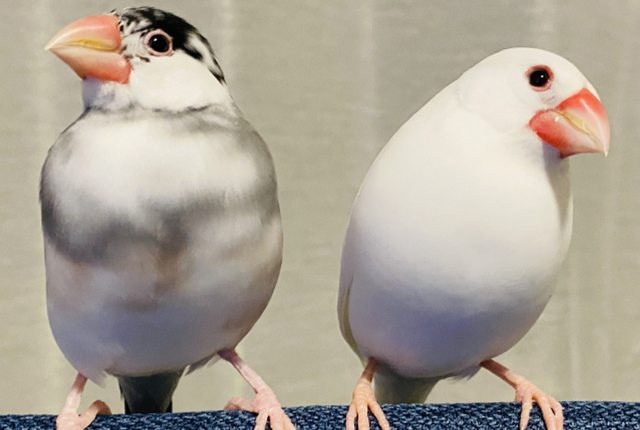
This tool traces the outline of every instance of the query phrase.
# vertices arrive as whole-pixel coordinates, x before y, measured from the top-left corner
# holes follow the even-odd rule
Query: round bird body
[[[445,377],[477,370],[479,363],[507,351],[531,328],[551,296],[557,271],[567,251],[571,233],[571,199],[568,174],[568,160],[558,160],[557,150],[533,144],[528,152],[519,151],[509,137],[494,133],[489,124],[475,119],[450,95],[455,86],[441,93],[433,102],[445,100],[436,114],[425,107],[405,124],[389,143],[366,177],[354,206],[344,251],[343,282],[350,282],[349,323],[357,348],[367,357],[375,357],[407,377]],[[456,121],[473,126],[475,139],[469,144],[469,127],[448,127],[455,110]]]
[[[233,398],[225,408],[250,410],[259,414],[255,429],[263,430],[268,418],[275,430],[294,430],[271,388],[236,355],[234,348],[251,329],[267,305],[276,284],[282,260],[282,233],[274,165],[265,143],[236,107],[227,89],[223,74],[207,40],[192,26],[179,17],[157,9],[144,7],[80,19],[56,34],[47,47],[81,76],[85,111],[54,143],[43,166],[40,193],[45,249],[48,315],[53,334],[63,353],[79,373],[57,421],[59,430],[84,429],[97,413],[109,410],[100,400],[79,416],[76,412],[87,377],[99,383],[106,374],[117,375],[127,412],[171,412],[171,397],[185,368],[193,371],[218,355],[233,365],[257,392],[254,401]]]
[[[82,373],[97,382],[105,372],[117,375],[138,375],[180,369],[210,357],[218,351],[235,347],[257,320],[267,304],[276,283],[281,261],[282,237],[273,166],[264,143],[250,125],[233,111],[219,112],[212,108],[195,116],[128,112],[122,116],[92,110],[63,133],[51,150],[44,167],[42,193],[49,319],[56,340],[68,360]]]
[[[572,226],[572,204],[567,156],[582,152],[606,152],[608,148],[608,121],[590,83],[570,62],[554,54],[536,49],[514,48],[489,56],[439,93],[402,126],[379,155],[366,176],[354,204],[343,250],[338,311],[342,333],[354,350],[369,363],[356,389],[347,422],[349,429],[357,415],[361,427],[367,424],[358,408],[364,398],[371,405],[377,405],[368,385],[378,363],[381,367],[376,379],[376,394],[381,402],[421,402],[440,378],[472,376],[484,363],[514,346],[534,324],[552,295],[555,279],[569,246]],[[372,406],[377,417],[383,419],[379,406]]]

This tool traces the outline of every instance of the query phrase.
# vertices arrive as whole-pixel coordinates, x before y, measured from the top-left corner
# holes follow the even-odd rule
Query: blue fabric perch
[[[437,430],[488,429],[518,429],[520,404],[512,403],[474,403],[468,404],[383,405],[383,409],[393,429]],[[256,415],[244,412],[233,412],[211,411],[213,412],[134,415],[99,416],[88,430],[159,430],[170,429],[193,430],[214,430],[240,429],[253,430]],[[580,429],[619,430],[640,429],[640,403],[606,402],[564,402],[566,430]],[[298,430],[343,430],[346,406],[312,406],[304,407],[285,408]],[[54,430],[55,417],[48,415],[0,415],[0,430]],[[539,408],[534,407],[528,429],[533,430],[544,429]],[[372,430],[378,430],[377,422],[371,416]]]

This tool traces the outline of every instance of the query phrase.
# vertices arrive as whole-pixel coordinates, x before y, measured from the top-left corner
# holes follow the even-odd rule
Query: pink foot
[[[346,430],[355,430],[355,421],[357,417],[359,430],[369,430],[370,426],[368,416],[368,410],[371,410],[373,414],[376,418],[382,430],[390,430],[390,426],[382,410],[375,397],[375,395],[371,387],[371,383],[377,366],[377,360],[370,358],[353,392],[346,418]]]
[[[79,415],[77,411],[79,406],[82,393],[86,384],[87,378],[80,374],[78,374],[62,409],[56,420],[56,430],[82,430],[89,426],[98,414],[111,414],[109,407],[103,402],[99,400],[92,403],[86,411]]]
[[[515,401],[522,402],[522,409],[520,425],[520,430],[524,430],[527,426],[532,405],[534,400],[538,404],[542,412],[544,420],[548,430],[563,430],[563,412],[561,404],[552,397],[545,393],[532,383],[522,377],[522,381],[516,382],[516,390]]]
[[[255,430],[264,430],[268,419],[273,430],[295,430],[295,427],[289,418],[284,412],[281,407],[274,392],[269,387],[265,387],[258,390],[253,401],[249,401],[245,399],[235,397],[230,400],[224,408],[224,410],[243,410],[259,414],[256,420]]]
[[[561,404],[552,397],[545,393],[532,383],[523,377],[511,371],[493,360],[488,360],[479,364],[501,378],[511,385],[516,390],[515,399],[516,402],[522,402],[522,407],[519,430],[525,430],[528,424],[532,407],[534,401],[538,404],[542,412],[544,421],[548,430],[563,430],[563,410]]]
[[[264,430],[269,419],[272,430],[296,430],[290,419],[284,412],[275,394],[257,374],[248,366],[244,363],[234,350],[227,350],[219,352],[220,357],[232,364],[252,387],[257,395],[253,401],[235,397],[230,400],[224,408],[224,410],[242,410],[252,412],[258,414],[254,430]]]

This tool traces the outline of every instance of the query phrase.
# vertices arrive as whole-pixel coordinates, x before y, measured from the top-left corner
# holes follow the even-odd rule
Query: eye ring
[[[545,91],[549,89],[554,79],[554,75],[552,71],[548,66],[544,65],[538,65],[530,67],[525,75],[529,82],[531,88],[536,91]]]
[[[172,38],[167,33],[160,29],[156,29],[146,34],[144,38],[144,44],[146,48],[152,55],[159,56],[167,56],[173,54]]]

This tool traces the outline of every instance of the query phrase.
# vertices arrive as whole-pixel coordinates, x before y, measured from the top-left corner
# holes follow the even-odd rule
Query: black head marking
[[[151,7],[138,7],[134,8],[125,8],[121,13],[117,13],[121,24],[121,30],[128,33],[145,32],[155,29],[160,29],[167,33],[172,39],[174,50],[181,50],[197,60],[204,62],[212,73],[221,83],[225,83],[224,75],[215,57],[213,50],[206,38],[202,36],[196,28],[178,16],[162,10]]]

